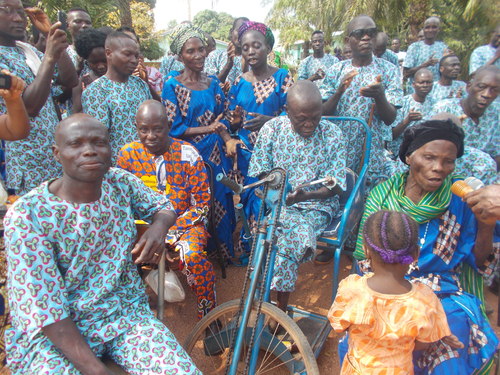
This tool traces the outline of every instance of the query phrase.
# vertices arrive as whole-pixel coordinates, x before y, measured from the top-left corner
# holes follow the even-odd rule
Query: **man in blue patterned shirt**
[[[469,65],[469,73],[470,75],[474,74],[476,70],[483,66],[488,65],[494,65],[500,68],[500,48],[498,48],[500,45],[500,25],[498,25],[493,32],[489,44],[482,46],[478,47],[472,52]]]
[[[109,131],[113,165],[115,165],[117,156],[122,146],[136,140],[135,118],[138,108],[144,101],[152,98],[149,86],[140,78],[132,75],[137,66],[139,59],[139,45],[132,37],[122,32],[115,32],[107,36],[105,48],[108,69],[105,75],[92,82],[82,94],[82,102],[83,112],[91,115],[108,127]]]
[[[326,73],[327,69],[339,61],[336,57],[324,52],[324,32],[317,30],[312,33],[311,44],[313,51],[313,55],[311,55],[302,60],[298,69],[298,80],[309,80],[315,82],[318,87],[322,84]]]
[[[333,123],[322,119],[322,101],[318,88],[312,83],[306,80],[297,82],[289,91],[287,99],[287,115],[276,117],[266,123],[260,131],[250,163],[249,175],[253,177],[261,177],[275,168],[284,168],[288,174],[288,181],[294,190],[287,195],[285,207],[281,209],[280,220],[283,224],[276,241],[278,252],[276,258],[271,288],[278,292],[278,307],[285,311],[290,294],[294,289],[297,278],[299,264],[311,259],[316,246],[316,240],[339,211],[338,195],[346,188],[346,172],[345,141],[341,130]],[[335,184],[323,183],[310,188],[298,188],[298,186],[328,176],[335,177]]]
[[[431,92],[428,99],[434,104],[442,100],[452,98],[463,98],[466,94],[466,83],[457,79],[461,70],[460,60],[455,54],[449,54],[451,55],[446,55],[439,61],[439,68],[440,76],[439,80],[435,81]]]
[[[446,44],[441,41],[436,40],[440,30],[440,19],[437,17],[429,17],[424,23],[423,33],[424,35],[424,39],[414,43],[409,46],[403,65],[404,71],[404,76],[409,79],[408,86],[410,94],[414,74],[421,68],[427,68],[434,74],[434,80],[439,79],[438,64],[439,60],[442,58],[448,48]]]
[[[0,0],[0,69],[8,70],[25,81],[27,86],[23,94],[23,100],[31,120],[31,130],[28,137],[19,141],[6,142],[6,151],[7,187],[15,189],[17,194],[22,195],[46,180],[56,177],[60,174],[60,167],[51,155],[51,148],[54,142],[54,129],[59,120],[51,93],[53,78],[59,84],[66,87],[75,87],[79,82],[73,65],[65,50],[68,45],[66,33],[58,28],[59,24],[52,25],[48,33],[45,55],[26,43],[21,42],[25,35],[27,20],[22,3],[18,0]],[[4,101],[0,97],[0,113],[5,113],[6,109]],[[36,24],[37,29],[43,29],[42,24]]]

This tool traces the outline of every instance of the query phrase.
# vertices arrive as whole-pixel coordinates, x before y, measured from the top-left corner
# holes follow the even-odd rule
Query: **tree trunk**
[[[132,19],[130,5],[130,0],[117,0],[117,4],[120,16],[120,18],[121,26],[125,26],[132,27]]]
[[[430,0],[414,0],[409,3],[408,11],[409,15],[408,19],[410,31],[410,42],[417,41],[417,35],[420,30],[423,26],[425,19],[429,16],[430,8]]]
[[[309,56],[310,42],[309,40],[305,40],[303,46],[302,54],[301,59],[303,59]]]

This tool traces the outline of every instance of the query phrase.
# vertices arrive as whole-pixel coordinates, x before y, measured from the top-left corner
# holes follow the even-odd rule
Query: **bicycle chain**
[[[241,313],[243,309],[248,286],[248,282],[250,278],[251,271],[251,267],[257,244],[256,238],[258,231],[257,229],[253,234],[252,248],[249,256],[247,270],[245,276],[243,287],[242,295],[241,296],[238,310],[235,316],[236,323],[235,328],[237,330],[240,323]],[[236,335],[232,335],[231,341],[229,347],[229,351],[226,360],[226,368],[225,375],[227,375],[230,367],[230,362],[232,358],[236,339]],[[261,218],[265,206],[264,202],[261,205],[257,219]],[[265,184],[263,194],[264,198],[266,196],[268,188],[268,184]]]

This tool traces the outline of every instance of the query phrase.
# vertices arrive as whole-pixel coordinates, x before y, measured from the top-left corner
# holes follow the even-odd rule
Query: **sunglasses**
[[[349,35],[349,37],[353,37],[357,39],[361,39],[364,35],[368,35],[371,38],[375,37],[377,33],[377,28],[375,27],[376,28],[359,29],[353,30]]]

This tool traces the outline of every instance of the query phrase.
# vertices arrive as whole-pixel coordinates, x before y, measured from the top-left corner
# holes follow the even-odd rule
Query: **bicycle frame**
[[[286,196],[291,189],[286,178],[284,189],[273,189],[268,185],[266,195],[263,199],[263,205],[258,220],[259,225],[254,240],[252,263],[247,266],[251,267],[250,284],[247,291],[235,340],[234,350],[230,363],[228,374],[233,375],[237,373],[238,365],[247,336],[247,327],[254,304],[260,301],[269,302],[271,281],[274,273],[274,263],[277,253],[273,239],[273,233],[278,224],[281,206],[285,204]],[[360,217],[356,212],[351,212],[354,206],[363,199],[371,146],[371,132],[369,126],[361,119],[350,117],[323,117],[328,120],[339,121],[356,121],[362,125],[366,133],[366,137],[363,161],[359,176],[347,201],[340,223],[338,234],[335,239],[321,239],[330,244],[338,247],[335,253],[334,276],[332,297],[334,298],[338,284],[339,265],[340,251],[347,237]],[[315,355],[318,356],[331,329],[326,317],[289,306],[289,312],[297,314],[322,322],[322,327],[311,343]],[[249,374],[256,373],[256,366],[260,349],[261,336],[253,341],[248,369]],[[256,329],[259,333],[264,323],[263,318],[259,317],[256,323]],[[271,250],[267,272],[265,268],[265,263],[267,253]],[[236,189],[228,185],[231,189],[240,193],[243,188],[236,184]],[[263,295],[258,291],[264,282]]]
[[[236,337],[234,352],[230,364],[229,374],[236,374],[239,361],[245,338],[247,326],[254,303],[261,300],[267,302],[270,300],[270,288],[274,267],[274,263],[276,255],[275,242],[273,237],[274,231],[277,226],[281,208],[285,203],[286,196],[290,190],[285,171],[281,170],[284,187],[279,189],[273,189],[272,185],[268,183],[266,194],[262,201],[263,207],[261,208],[258,220],[259,225],[254,242],[255,246],[251,264],[247,267],[251,267],[250,282],[246,299],[244,305],[241,318]],[[253,344],[251,358],[249,366],[249,374],[255,373],[255,369],[257,360],[257,356],[260,349],[260,334],[255,340]],[[264,276],[265,266],[265,259],[268,251],[271,251],[267,272]],[[257,324],[257,331],[262,328],[263,324],[262,317],[259,317]],[[260,296],[258,288],[264,282],[264,295]]]

